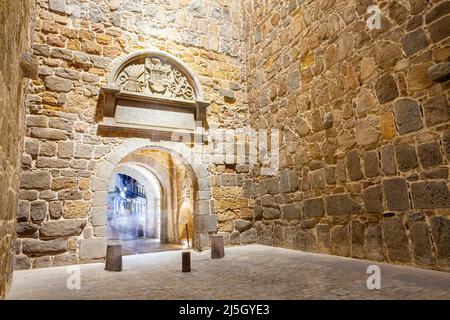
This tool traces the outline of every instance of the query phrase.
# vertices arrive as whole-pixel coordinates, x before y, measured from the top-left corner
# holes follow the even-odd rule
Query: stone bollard
[[[137,230],[137,237],[139,238],[143,238],[144,236],[144,226],[142,225],[138,225]]]
[[[189,251],[186,251],[182,252],[182,272],[191,272],[191,254]]]
[[[223,236],[217,235],[212,235],[211,238],[211,258],[214,259],[223,258],[225,254],[224,253],[224,245]]]
[[[121,245],[119,244],[116,244],[112,245],[108,245],[107,248],[105,267],[105,270],[110,271],[122,271],[122,256]]]

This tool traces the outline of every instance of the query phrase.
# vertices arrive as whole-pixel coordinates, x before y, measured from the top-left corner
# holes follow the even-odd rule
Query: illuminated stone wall
[[[13,266],[13,257],[15,221],[18,201],[21,150],[23,146],[23,139],[25,112],[24,101],[28,81],[23,79],[25,75],[20,66],[21,55],[30,51],[32,30],[34,3],[30,1],[5,0],[0,2],[0,19],[2,28],[0,32],[0,164],[0,183],[2,187],[0,198],[0,299],[4,296],[6,290],[10,283]]]
[[[105,160],[130,139],[123,137],[107,137],[98,135],[96,118],[99,90],[105,84],[114,63],[123,56],[144,49],[158,49],[174,55],[183,61],[199,79],[206,98],[211,104],[207,112],[208,126],[213,127],[245,127],[248,118],[245,89],[242,83],[244,70],[241,49],[242,20],[239,1],[217,1],[181,0],[177,1],[121,0],[96,1],[70,0],[38,0],[34,53],[39,61],[39,79],[33,82],[29,90],[26,119],[25,150],[22,159],[23,172],[21,176],[15,267],[21,269],[55,266],[103,259],[105,248],[105,220],[99,218],[95,207],[99,202],[94,198],[99,179],[95,174]],[[213,175],[222,169],[213,165],[209,169]]]
[[[395,1],[349,0],[244,1],[243,12],[245,19],[245,50],[250,118],[253,128],[278,128],[281,134],[280,175],[273,177],[255,176],[253,184],[253,196],[255,200],[255,216],[251,230],[255,230],[259,243],[321,253],[437,268],[449,270],[450,264],[450,195],[448,182],[450,153],[449,63],[450,1],[401,0]],[[378,5],[381,12],[381,29],[369,30],[366,24],[372,14],[365,14],[370,5]]]

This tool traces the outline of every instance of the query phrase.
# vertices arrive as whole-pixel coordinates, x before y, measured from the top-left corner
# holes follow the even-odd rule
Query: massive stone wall
[[[92,261],[104,255],[104,219],[97,219],[96,212],[92,212],[94,190],[98,187],[95,173],[105,159],[128,139],[119,137],[104,137],[97,134],[96,112],[99,90],[105,83],[115,61],[128,54],[143,49],[159,49],[180,58],[198,76],[207,100],[211,103],[207,113],[209,127],[244,127],[249,114],[245,103],[246,92],[242,83],[243,64],[240,41],[242,30],[242,21],[239,1],[159,0],[107,0],[103,1],[63,0],[37,0],[36,38],[33,51],[39,62],[39,79],[33,82],[29,89],[26,120],[25,149],[22,159],[23,170],[20,185],[15,267],[21,269],[53,266]],[[209,170],[214,174],[216,168],[212,165]]]
[[[383,1],[361,0],[291,0],[287,1],[244,1],[243,12],[245,18],[245,52],[251,125],[256,128],[275,128],[281,131],[280,175],[273,177],[254,176],[252,188],[255,208],[251,231],[260,243],[322,253],[444,269],[450,268],[450,196],[448,179],[450,155],[449,61],[450,49],[450,1],[405,0]],[[368,30],[367,23],[372,14],[365,14],[369,5],[378,5],[381,11],[381,29]],[[435,73],[439,68],[447,77],[447,81]]]
[[[5,0],[0,3],[0,123],[0,183],[2,187],[0,202],[0,299],[4,296],[6,290],[10,283],[13,263],[13,246],[16,214],[18,199],[21,150],[23,146],[23,134],[25,110],[24,103],[27,82],[24,78],[25,74],[20,67],[20,60],[22,55],[30,52],[34,5],[33,1],[24,1]]]

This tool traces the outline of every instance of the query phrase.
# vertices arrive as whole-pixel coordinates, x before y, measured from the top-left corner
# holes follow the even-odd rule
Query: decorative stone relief
[[[195,100],[195,93],[193,88],[189,83],[188,78],[171,63],[159,57],[146,57],[144,64],[134,64],[126,66],[118,77],[116,83],[121,90],[132,92],[149,94],[173,98],[181,98],[187,100]]]

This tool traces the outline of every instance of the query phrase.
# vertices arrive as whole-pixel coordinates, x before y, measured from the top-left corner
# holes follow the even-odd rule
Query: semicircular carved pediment
[[[171,62],[161,57],[153,56],[149,56],[137,63],[134,62],[124,67],[117,77],[116,82],[117,87],[124,91],[160,96],[168,98],[179,98],[187,100],[196,100],[195,91],[187,76]]]

